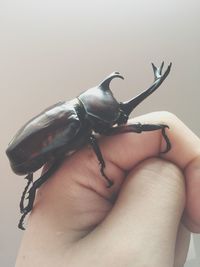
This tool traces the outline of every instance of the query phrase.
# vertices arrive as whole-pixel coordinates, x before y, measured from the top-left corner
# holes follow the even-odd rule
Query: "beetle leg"
[[[22,194],[20,202],[20,212],[23,213],[24,207],[24,202],[26,194],[30,185],[33,181],[33,173],[28,174],[25,178],[25,179],[28,180],[27,184]]]
[[[92,135],[89,137],[89,141],[96,155],[100,165],[100,171],[103,177],[104,177],[108,184],[108,187],[111,187],[113,185],[113,181],[108,178],[104,172],[105,166],[105,162],[104,160],[101,152],[96,138]]]
[[[126,133],[132,132],[137,133],[141,133],[145,131],[149,131],[160,130],[162,131],[162,135],[166,142],[166,149],[160,153],[167,153],[171,148],[171,144],[169,139],[165,131],[166,128],[169,128],[169,126],[164,124],[147,124],[135,123],[137,124],[124,125],[111,128],[103,135],[112,135]]]
[[[22,208],[21,212],[23,213],[23,214],[20,219],[18,226],[20,229],[25,230],[24,225],[23,227],[23,222],[27,214],[32,210],[34,201],[35,199],[36,192],[39,187],[45,182],[49,179],[49,178],[56,170],[60,164],[61,162],[61,160],[57,160],[57,161],[53,163],[53,164],[40,178],[35,181],[30,189],[29,188],[28,195],[28,204],[24,209],[23,205],[20,206],[20,210]],[[23,193],[23,194],[24,196],[25,194],[26,190],[27,191],[26,187]]]

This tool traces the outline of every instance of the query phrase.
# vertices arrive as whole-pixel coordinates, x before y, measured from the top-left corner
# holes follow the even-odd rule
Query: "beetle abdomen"
[[[14,172],[18,174],[24,174],[35,171],[52,158],[56,154],[58,150],[64,151],[70,151],[71,149],[70,144],[80,130],[81,124],[75,109],[74,103],[68,102],[62,102],[64,103],[59,103],[47,109],[31,120],[20,129],[10,143],[6,151],[8,157],[10,161],[11,166]]]

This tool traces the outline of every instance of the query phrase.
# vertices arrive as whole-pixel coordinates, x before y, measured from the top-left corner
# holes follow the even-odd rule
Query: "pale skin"
[[[106,163],[105,173],[113,180],[114,184],[109,190],[101,175],[96,157],[92,149],[88,146],[69,157],[50,179],[39,189],[32,213],[29,218],[16,262],[16,267],[69,267],[145,267],[182,267],[185,261],[189,244],[190,232],[200,232],[200,139],[175,116],[167,112],[155,112],[134,119],[128,123],[135,122],[159,124],[166,124],[171,128],[166,131],[173,148],[166,154],[159,154],[165,147],[165,143],[159,130],[157,131],[139,134],[134,133],[122,134],[110,137],[101,138],[99,144]]]

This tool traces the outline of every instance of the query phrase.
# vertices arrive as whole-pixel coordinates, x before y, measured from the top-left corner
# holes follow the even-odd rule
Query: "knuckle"
[[[158,183],[168,191],[168,193],[177,195],[179,198],[181,193],[181,198],[185,197],[183,196],[185,188],[184,177],[182,172],[174,163],[158,158],[150,158],[152,159],[145,160],[145,161],[142,165],[143,169],[147,174],[147,178],[149,174],[154,177],[154,183]]]
[[[159,158],[151,158],[153,159],[149,159],[147,163],[151,169],[154,169],[157,173],[159,172],[156,170],[160,170],[159,173],[159,175],[168,176],[170,179],[175,180],[180,178],[183,179],[183,175],[181,170],[180,170],[178,166],[177,166],[173,163],[169,161]]]
[[[176,121],[178,120],[177,116],[171,112],[167,111],[160,111],[159,114],[160,112],[160,117],[161,117],[163,122],[165,123],[172,124]]]
[[[179,168],[178,166],[177,166],[173,163],[165,160],[161,160],[160,164],[161,166],[160,176],[162,179],[165,186],[168,191],[170,196],[177,199],[177,201],[180,200],[183,204],[185,201],[185,183],[184,176],[182,172]]]

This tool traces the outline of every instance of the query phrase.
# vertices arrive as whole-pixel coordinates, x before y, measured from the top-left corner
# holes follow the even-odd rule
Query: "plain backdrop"
[[[199,29],[200,21],[200,0],[194,0],[90,0],[17,0],[0,0],[0,123],[1,127],[0,180],[0,267],[13,267],[23,232],[16,228],[19,217],[19,202],[25,183],[23,177],[17,176],[12,172],[4,152],[8,143],[15,133],[25,122],[45,108],[61,100],[68,100],[74,97],[84,90],[98,84],[104,77],[114,71],[119,71],[126,77],[124,81],[117,79],[112,82],[112,89],[117,99],[121,101],[131,98],[152,83],[153,77],[150,63],[153,62],[158,65],[164,60],[166,64],[173,63],[173,67],[170,75],[159,90],[138,107],[133,116],[157,110],[167,110],[174,113],[180,118],[199,136],[200,130],[199,116],[200,112],[199,100],[200,96],[200,76],[199,72],[200,56],[200,33]],[[192,245],[186,266],[195,267],[200,256],[200,243],[196,235],[192,241]]]

